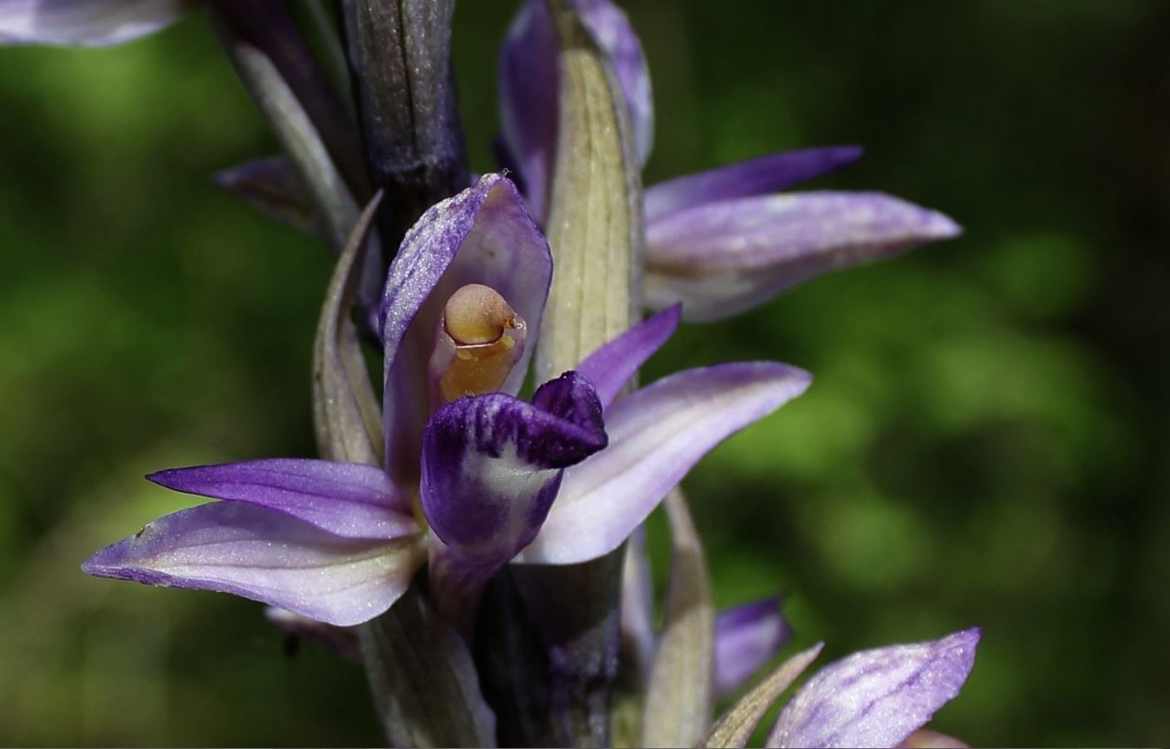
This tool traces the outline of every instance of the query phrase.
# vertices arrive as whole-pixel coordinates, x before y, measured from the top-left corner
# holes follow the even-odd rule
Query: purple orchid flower
[[[124,43],[155,32],[171,24],[194,4],[193,0],[0,0],[0,44],[41,44],[87,46],[105,46]]]
[[[538,329],[553,267],[548,246],[512,182],[490,173],[462,193],[431,208],[408,233],[388,273],[380,318],[385,353],[384,398],[385,470],[374,466],[307,459],[278,459],[168,470],[148,477],[167,488],[220,500],[161,517],[138,533],[98,552],[82,566],[90,574],[151,584],[214,590],[257,600],[319,622],[348,627],[383,613],[400,596],[429,555],[430,590],[440,611],[457,624],[468,625],[484,583],[506,563],[569,564],[599,557],[620,545],[700,457],[721,440],[803,392],[811,379],[804,371],[768,362],[729,364],[686,371],[619,398],[624,384],[677,327],[678,308],[662,311],[597,350],[576,369],[539,387],[529,403],[517,398],[532,347],[529,335]]]
[[[645,191],[646,255],[643,294],[646,305],[656,310],[681,302],[686,320],[707,321],[725,318],[764,303],[786,289],[824,273],[896,254],[924,242],[957,236],[962,230],[946,215],[876,192],[840,192],[774,193],[858,159],[862,151],[854,146],[837,146],[772,155],[650,186]],[[536,217],[546,220],[558,126],[558,81],[555,32],[547,6],[542,0],[527,0],[513,23],[501,53],[500,80],[504,148],[525,182],[527,195]],[[649,73],[641,46],[624,13],[608,0],[576,0],[576,7],[598,46],[606,53],[626,104],[634,159],[644,166],[652,146],[653,110]]]
[[[799,688],[780,713],[766,740],[766,747],[896,747],[911,740],[939,740],[948,746],[962,743],[932,731],[916,735],[938,710],[956,696],[970,674],[981,632],[975,627],[932,641],[887,647],[859,652],[825,666]],[[711,747],[743,747],[777,697],[786,690],[819,655],[823,642],[788,659],[750,692],[715,725],[704,745]]]

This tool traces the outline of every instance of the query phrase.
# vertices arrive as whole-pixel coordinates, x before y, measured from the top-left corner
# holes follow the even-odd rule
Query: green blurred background
[[[985,628],[976,668],[961,698],[938,715],[937,727],[980,745],[1142,745],[1170,741],[1170,510],[1167,506],[1170,348],[1170,67],[1170,13],[1162,2],[1115,1],[915,3],[707,2],[628,2],[652,67],[659,126],[647,182],[781,149],[839,143],[865,144],[866,159],[816,187],[881,189],[948,212],[967,228],[964,238],[888,263],[823,278],[732,322],[685,328],[649,368],[648,379],[685,366],[745,358],[776,358],[811,369],[817,378],[808,395],[724,444],[686,482],[709,548],[720,605],[783,591],[802,644],[824,638],[831,658],[864,647],[933,637],[977,623]],[[317,242],[266,220],[212,187],[211,172],[276,148],[199,14],[160,36],[109,50],[0,49],[0,606],[0,742],[24,744],[372,744],[380,742],[359,668],[307,643],[293,655],[251,602],[212,594],[158,590],[85,578],[77,568],[86,554],[191,500],[146,484],[141,475],[170,465],[312,453],[308,384],[311,333],[330,262]],[[475,167],[488,170],[496,126],[494,60],[509,15],[504,4],[464,2],[457,13],[456,64]]]

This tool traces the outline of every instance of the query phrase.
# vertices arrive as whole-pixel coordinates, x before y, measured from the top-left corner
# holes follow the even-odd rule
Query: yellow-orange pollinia
[[[445,304],[436,356],[432,363],[433,371],[441,372],[439,386],[442,399],[447,402],[466,396],[498,391],[522,353],[526,335],[526,323],[497,291],[483,284],[468,284],[455,291]]]

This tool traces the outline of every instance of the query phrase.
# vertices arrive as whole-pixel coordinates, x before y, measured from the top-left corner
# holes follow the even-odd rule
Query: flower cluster
[[[689,469],[721,441],[806,391],[812,377],[796,367],[769,361],[712,364],[635,387],[639,368],[667,341],[681,321],[709,322],[749,309],[812,277],[960,232],[947,216],[880,193],[778,192],[858,159],[861,149],[842,145],[770,155],[640,189],[640,171],[651,151],[654,119],[647,60],[627,18],[610,0],[526,0],[511,27],[501,53],[502,157],[509,170],[468,179],[449,84],[450,3],[342,4],[344,40],[326,12],[321,31],[347,52],[364,132],[333,106],[339,97],[277,0],[205,3],[240,73],[289,153],[222,173],[220,184],[305,229],[320,229],[340,253],[316,337],[313,405],[322,459],[280,458],[164,470],[147,477],[158,485],[213,500],[160,518],[86,560],[83,571],[95,576],[229,593],[269,604],[269,617],[280,626],[325,637],[364,662],[393,742],[489,743],[517,736],[571,740],[586,734],[609,741],[609,705],[633,697],[642,743],[744,746],[769,708],[820,653],[821,644],[787,659],[715,722],[713,702],[742,688],[791,637],[775,599],[714,614],[699,540],[677,487]],[[958,691],[971,670],[979,632],[969,628],[938,640],[856,653],[819,670],[788,701],[767,738],[767,746],[878,746],[953,741],[939,734],[914,734]],[[0,0],[0,43],[118,44],[164,27],[194,5],[183,0]],[[525,574],[551,568],[561,590],[573,578],[622,596],[600,595],[599,637],[566,642],[543,623]],[[534,683],[502,685],[480,651],[483,609],[536,632]],[[676,554],[663,628],[657,629],[640,527],[665,500]],[[423,678],[453,673],[448,704],[417,711],[410,666],[378,623],[420,621],[405,639],[425,644]],[[363,336],[382,354],[381,398],[376,398],[363,356]],[[611,632],[621,628],[621,669],[637,687],[617,686]],[[582,674],[602,685],[602,698],[563,686]],[[496,713],[544,726],[528,731],[497,725]],[[388,122],[415,128],[414,139],[386,131]],[[544,381],[521,397],[532,370]],[[624,558],[624,566],[585,563]]]

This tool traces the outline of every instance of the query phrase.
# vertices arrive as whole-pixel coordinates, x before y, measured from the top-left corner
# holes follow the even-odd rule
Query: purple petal
[[[666,342],[676,329],[681,315],[680,307],[676,305],[661,312],[634,326],[620,336],[600,347],[581,362],[576,371],[590,381],[596,390],[603,407],[608,408],[624,386],[644,363]]]
[[[806,149],[773,154],[674,179],[648,187],[645,192],[645,211],[648,224],[663,219],[676,212],[713,202],[778,192],[799,182],[816,177],[859,159],[863,150],[858,146],[848,145]]]
[[[563,470],[606,446],[606,436],[601,423],[601,406],[587,381],[571,372],[538,388],[531,405],[503,393],[459,399],[439,410],[429,422],[425,433],[421,493],[423,510],[433,531],[444,545],[431,553],[430,580],[439,610],[450,619],[459,621],[469,606],[473,606],[484,582],[533,539],[547,516],[560,484]]]
[[[606,429],[611,439],[609,447],[566,472],[557,501],[536,539],[516,560],[525,563],[571,564],[599,557],[621,544],[704,454],[728,436],[769,413],[805,390],[812,378],[802,370],[775,363],[737,363],[686,371],[663,379],[618,400],[606,413]]]
[[[499,81],[503,134],[508,153],[514,158],[525,183],[527,196],[534,216],[547,218],[551,173],[554,166],[559,117],[558,45],[552,19],[544,0],[529,0],[521,9],[511,25],[501,52]],[[648,67],[639,41],[623,12],[608,0],[577,0],[576,6],[584,25],[610,61],[628,107],[634,153],[640,167],[646,163],[653,143],[653,107]]]
[[[715,688],[718,697],[727,696],[745,684],[759,668],[769,661],[792,636],[791,627],[779,611],[780,601],[776,597],[731,608],[720,612],[715,619]]]
[[[397,491],[381,468],[361,464],[302,459],[270,459],[236,463],[164,470],[150,475],[148,479],[162,486],[181,492],[224,500],[249,503],[281,511],[340,537],[388,540],[416,533],[419,529],[411,514],[410,498]]]
[[[387,470],[395,481],[403,485],[413,483],[418,477],[422,431],[436,404],[431,388],[427,370],[445,302],[454,291],[467,284],[478,283],[493,287],[527,323],[528,330],[538,331],[553,269],[548,244],[528,213],[513,183],[498,174],[487,174],[469,189],[430,208],[407,234],[389,270],[380,313],[385,355],[384,401],[383,405]],[[504,385],[503,392],[515,393],[523,382],[532,346],[527,346]]]
[[[601,420],[601,406],[589,383],[572,372],[540,387],[531,404],[501,393],[460,399],[440,409],[429,422],[425,435],[421,492],[423,509],[434,533],[449,546],[477,551],[489,550],[505,562],[534,537],[555,496],[562,470],[606,446],[606,439]]]
[[[247,504],[230,502],[206,504],[171,514],[147,524],[141,531],[96,553],[81,568],[88,574],[154,585],[201,589],[229,593],[286,609],[318,621],[345,627],[364,622],[384,612],[404,591],[422,560],[414,539],[389,542],[341,538],[281,512]]]
[[[826,272],[893,255],[924,242],[956,236],[962,230],[947,216],[880,193],[813,192],[737,199],[708,204],[674,213],[647,226],[647,270],[644,289],[648,307],[659,308],[682,302],[684,320],[705,321],[723,318],[761,304],[785,289]]]
[[[0,44],[38,44],[92,46],[116,45],[155,32],[177,20],[192,3],[188,0],[0,0]]]
[[[805,684],[782,711],[767,741],[767,747],[895,747],[928,721],[936,710],[956,696],[972,669],[980,631],[974,627],[934,641],[896,646],[860,652],[826,666]]]

